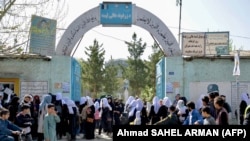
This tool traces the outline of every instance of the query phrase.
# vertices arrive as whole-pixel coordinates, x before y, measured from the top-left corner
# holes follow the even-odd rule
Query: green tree
[[[160,48],[157,43],[154,43],[152,46],[153,53],[149,56],[149,61],[147,61],[145,62],[148,68],[148,74],[146,78],[147,83],[147,87],[143,90],[142,95],[141,97],[146,100],[148,101],[152,101],[153,97],[155,96],[156,90],[156,65],[159,61],[164,55],[163,51]]]
[[[157,43],[154,43],[152,46],[153,53],[148,57],[149,59],[149,61],[146,61],[146,64],[149,69],[148,70],[147,81],[147,85],[151,88],[152,88],[153,91],[156,92],[156,65],[164,55],[163,51],[160,48]]]
[[[141,58],[141,57],[143,54],[146,47],[146,43],[142,43],[142,39],[140,38],[138,39],[136,34],[135,32],[132,36],[132,41],[130,42],[124,42],[127,44],[129,53],[130,55],[128,58],[128,66],[126,70],[125,71],[125,78],[127,78],[128,79],[130,83],[130,87],[132,88],[132,95],[140,95],[142,90],[145,86],[147,73],[147,68],[144,62]]]
[[[109,94],[113,95],[115,91],[117,91],[119,87],[119,84],[117,76],[118,70],[118,66],[113,63],[113,59],[111,57],[111,60],[110,60],[108,65],[105,66],[105,70],[104,81],[103,86],[104,84],[104,92],[108,93]]]
[[[102,90],[102,88],[104,80],[104,59],[105,51],[102,46],[102,44],[100,45],[96,39],[95,39],[92,46],[86,47],[86,49],[85,53],[88,57],[87,62],[86,60],[83,64],[83,82],[86,83],[85,85],[89,91],[93,94],[92,96],[96,98],[99,92],[100,93]]]

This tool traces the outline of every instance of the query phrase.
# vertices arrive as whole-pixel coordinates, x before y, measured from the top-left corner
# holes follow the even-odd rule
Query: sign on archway
[[[56,55],[63,55],[70,56],[76,43],[81,39],[83,35],[91,29],[95,27],[100,25],[112,27],[113,26],[128,26],[135,25],[143,28],[149,32],[153,35],[160,45],[166,56],[180,56],[181,54],[180,48],[175,38],[171,32],[165,24],[156,16],[150,12],[142,8],[138,7],[130,2],[104,2],[98,6],[89,10],[81,15],[71,23],[64,33],[57,46],[56,51]]]

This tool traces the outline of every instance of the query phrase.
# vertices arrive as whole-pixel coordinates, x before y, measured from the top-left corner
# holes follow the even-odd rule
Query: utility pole
[[[178,6],[179,4],[180,8],[179,19],[179,27],[178,38],[178,42],[180,46],[180,42],[181,30],[181,20],[182,6],[182,0],[176,0],[176,6]]]

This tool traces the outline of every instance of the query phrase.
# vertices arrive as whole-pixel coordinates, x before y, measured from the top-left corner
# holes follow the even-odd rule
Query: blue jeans
[[[14,138],[11,136],[6,136],[0,139],[2,141],[14,141]]]

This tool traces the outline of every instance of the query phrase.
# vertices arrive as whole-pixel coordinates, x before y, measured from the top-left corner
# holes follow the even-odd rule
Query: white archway
[[[156,16],[148,11],[133,4],[132,7],[132,23],[130,24],[136,25],[143,28],[151,33],[159,43],[164,52],[166,56],[179,56],[181,55],[181,51],[179,45],[171,32],[165,24]],[[97,26],[101,25],[100,17],[101,18],[100,6],[96,6],[98,7],[93,8],[86,12],[81,15],[70,24],[64,33],[58,44],[56,48],[56,55],[61,55],[70,56],[76,43],[81,39],[83,35],[91,29]]]

